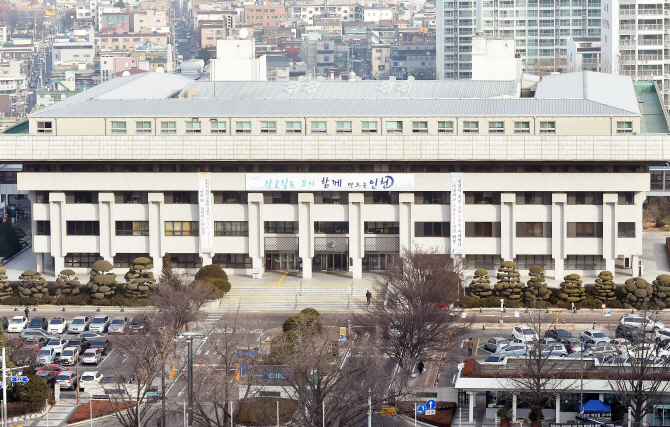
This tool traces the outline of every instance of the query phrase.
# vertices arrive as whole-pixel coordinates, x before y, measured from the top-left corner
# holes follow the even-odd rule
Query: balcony
[[[639,24],[638,26],[638,30],[641,31],[652,31],[663,30],[663,24]]]
[[[663,15],[663,10],[661,9],[638,9],[637,12],[638,15]]]
[[[620,10],[619,11],[619,15],[634,15],[636,14],[636,10],[634,9],[622,9]]]
[[[636,27],[634,24],[622,24],[620,25],[619,26],[619,30],[624,31],[635,31]]]
[[[638,45],[645,46],[658,46],[663,45],[663,40],[661,39],[642,39],[638,40]],[[621,42],[620,45],[622,45]],[[634,43],[631,44],[634,45]]]
[[[649,54],[642,54],[638,56],[638,60],[641,61],[657,61],[662,60],[664,59],[663,55]]]

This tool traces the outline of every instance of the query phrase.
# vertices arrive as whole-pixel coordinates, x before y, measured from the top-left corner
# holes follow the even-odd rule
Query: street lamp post
[[[572,317],[572,322],[573,330],[575,330],[574,316],[575,310],[575,306],[573,301],[572,304],[572,311],[571,309]]]

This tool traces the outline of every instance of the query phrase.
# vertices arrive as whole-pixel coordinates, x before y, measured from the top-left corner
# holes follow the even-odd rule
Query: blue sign
[[[11,382],[16,383],[21,382],[26,383],[29,381],[28,377],[22,376],[18,377],[11,377]]]
[[[604,316],[611,316],[612,314],[613,313],[609,310],[605,310],[607,311],[604,311]]]
[[[430,410],[432,410],[436,408],[436,402],[433,400],[429,400],[426,404],[426,408]]]
[[[156,392],[147,392],[147,396],[150,397],[157,397],[158,395],[158,393]]]
[[[416,407],[416,413],[419,414],[424,414],[426,410],[426,405],[422,404],[418,404]]]

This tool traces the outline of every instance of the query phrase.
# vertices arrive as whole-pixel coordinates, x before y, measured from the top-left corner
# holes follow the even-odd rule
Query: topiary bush
[[[529,269],[529,274],[530,278],[527,283],[525,288],[523,290],[523,300],[526,305],[532,305],[537,302],[546,301],[551,297],[551,293],[548,288],[545,279],[544,268],[540,266],[534,266]]]
[[[153,266],[151,260],[146,257],[139,257],[134,259],[130,266],[129,270],[124,277],[126,283],[121,286],[124,292],[124,296],[127,298],[143,299],[148,297],[151,290],[155,288],[156,282],[152,270]]]
[[[101,300],[105,298],[110,298],[115,294],[117,289],[116,274],[112,272],[113,266],[111,263],[105,260],[98,260],[93,264],[90,274],[90,279],[86,286],[93,299],[93,304],[97,300]]]
[[[519,301],[522,297],[522,292],[524,285],[520,280],[520,274],[516,268],[516,264],[512,261],[503,261],[500,268],[498,270],[497,276],[498,282],[494,286],[497,296],[501,298],[506,298],[512,301]]]
[[[195,280],[202,281],[208,281],[214,279],[221,279],[228,280],[228,277],[224,270],[217,264],[211,264],[203,267],[196,273]]]
[[[670,297],[670,275],[666,274],[663,274],[656,277],[656,279],[652,282],[653,290],[653,300],[655,304],[658,309],[665,309],[668,305],[668,297]]]
[[[80,283],[78,277],[74,277],[75,273],[72,269],[65,269],[61,271],[56,279],[57,286],[54,293],[58,297],[66,296],[64,297],[72,296],[76,295],[80,293]]]
[[[616,300],[616,296],[615,293],[616,287],[613,281],[614,278],[612,272],[604,270],[600,272],[597,279],[595,281],[594,291],[594,295],[595,299],[602,303],[608,304],[612,301]]]
[[[282,326],[283,332],[287,333],[303,327],[307,330],[302,332],[321,332],[323,328],[323,320],[321,314],[316,310],[312,308],[306,308],[297,314],[286,319]]]
[[[560,285],[560,290],[558,294],[558,299],[576,304],[586,299],[585,290],[582,285],[581,275],[574,273],[564,276],[564,281]]]
[[[486,298],[492,296],[493,292],[491,288],[490,280],[488,274],[489,274],[488,270],[484,269],[478,269],[474,272],[473,279],[468,287],[468,296],[475,298]]]
[[[624,308],[634,307],[639,308],[645,307],[647,303],[652,300],[653,292],[653,286],[644,279],[640,277],[634,277],[626,280],[622,289],[623,295]]]
[[[20,284],[17,288],[17,294],[21,299],[34,298],[40,298],[49,294],[46,279],[42,278],[40,273],[33,269],[28,269],[22,273],[19,277]]]
[[[5,301],[13,295],[13,290],[11,286],[6,273],[6,269],[4,267],[0,267],[0,301]]]

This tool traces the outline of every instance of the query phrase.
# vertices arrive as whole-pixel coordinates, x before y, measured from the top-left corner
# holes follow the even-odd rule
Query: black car
[[[577,338],[569,338],[562,341],[562,342],[565,346],[568,353],[573,353],[581,351],[583,346],[581,340]]]
[[[140,332],[145,330],[147,325],[146,324],[147,322],[145,317],[143,316],[137,316],[132,319],[132,320],[129,328],[131,332],[136,333]]]
[[[102,354],[102,355],[106,355],[111,351],[112,347],[112,343],[106,338],[102,339],[96,339],[91,341],[90,344],[89,349],[97,349],[101,350]]]
[[[75,336],[68,341],[67,346],[68,347],[75,347],[79,348],[79,353],[81,354],[90,347],[90,342],[85,338],[77,336]]]
[[[35,347],[40,348],[44,346],[48,343],[48,341],[45,337],[31,336],[30,337],[26,337],[24,340],[24,345],[27,347]]]
[[[622,338],[626,339],[632,343],[634,343],[639,340],[644,338],[645,336],[641,329],[636,326],[623,324],[619,324],[615,332],[615,337]]]
[[[58,374],[52,371],[47,370],[43,370],[41,371],[37,371],[36,374],[43,378],[49,387],[50,388],[54,388]]]
[[[545,339],[546,338],[551,338],[557,341],[561,342],[568,339],[572,338],[572,336],[570,332],[566,330],[562,329],[547,329],[544,334]]]
[[[48,325],[48,321],[47,321],[46,317],[35,317],[31,318],[26,328],[27,329],[39,329],[46,330]]]

